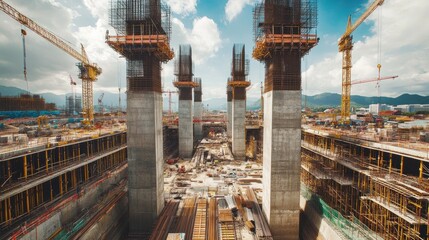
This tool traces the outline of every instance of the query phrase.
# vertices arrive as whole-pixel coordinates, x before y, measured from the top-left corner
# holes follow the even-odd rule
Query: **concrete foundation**
[[[234,158],[239,160],[245,158],[246,145],[245,130],[245,124],[246,104],[246,100],[239,100],[233,99],[232,104],[232,151]]]
[[[263,210],[268,220],[274,239],[299,239],[300,193],[300,163],[301,141],[301,91],[294,91],[277,90],[264,93],[264,102],[263,165]]]
[[[232,103],[233,102],[229,101],[227,103],[227,135],[230,137],[232,137]]]
[[[194,116],[197,121],[194,124],[194,135],[197,140],[201,140],[203,136],[202,125],[202,121],[201,123],[202,117],[202,110],[203,112],[202,102],[194,102]]]
[[[127,98],[127,120],[128,132],[127,136],[129,173],[128,179],[129,217],[129,235],[149,233],[158,215],[164,207],[164,202],[163,193],[164,189],[163,168],[163,145],[162,122],[162,96],[160,92],[137,92],[129,92]]]
[[[192,100],[179,100],[179,156],[183,158],[192,158],[193,144],[193,115]]]

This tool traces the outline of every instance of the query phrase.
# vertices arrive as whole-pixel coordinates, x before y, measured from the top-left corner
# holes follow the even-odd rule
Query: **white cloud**
[[[242,12],[243,8],[247,5],[251,5],[255,3],[255,0],[228,0],[225,7],[225,12],[227,20],[230,22]]]
[[[172,11],[173,12],[177,14],[185,16],[196,12],[197,0],[165,0],[165,1],[170,7]]]
[[[102,22],[107,24],[108,22],[108,17],[110,2],[109,0],[83,0],[84,5],[87,7],[90,12],[91,12],[92,16],[96,18]]]
[[[179,19],[175,18],[172,19],[173,27],[173,40],[176,45],[181,44],[190,44],[192,47],[193,55],[193,59],[196,64],[200,64],[209,58],[213,57],[217,53],[221,46],[222,42],[219,29],[216,23],[211,19],[205,16],[204,17],[195,19],[193,22],[193,26],[192,29],[187,29],[184,25]]]
[[[417,27],[426,21],[427,9],[429,9],[429,1],[423,0],[411,1],[404,5],[401,0],[391,0],[385,2],[382,7],[381,18],[382,23],[381,32],[377,26],[379,21],[377,9],[369,18],[374,24],[371,30],[371,34],[362,40],[355,43],[352,55],[352,80],[377,78],[378,41],[381,37],[381,65],[382,63],[381,75],[386,76],[399,75],[399,79],[383,81],[381,83],[381,95],[388,96],[396,96],[406,92],[421,94],[426,95],[429,91],[429,63],[428,58],[429,54],[429,50],[426,46],[429,41],[429,31],[425,31]],[[311,65],[308,70],[304,73],[308,80],[308,87],[306,92],[311,95],[323,92],[334,92],[341,93],[341,57],[340,53],[336,53],[318,63]],[[352,95],[356,94],[368,96],[377,96],[376,82],[352,86]],[[401,13],[399,18],[398,16],[399,11]]]

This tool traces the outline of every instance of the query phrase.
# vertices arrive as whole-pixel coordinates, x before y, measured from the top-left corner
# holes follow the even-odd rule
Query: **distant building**
[[[5,97],[0,96],[0,111],[42,111],[47,110],[49,111],[56,110],[55,104],[51,103],[45,103],[45,99],[39,95],[22,94],[19,96],[3,96]]]
[[[410,104],[408,105],[399,105],[395,107],[393,107],[393,110],[396,110],[407,113],[414,113],[424,111],[429,111],[429,104]]]
[[[369,113],[378,115],[381,111],[399,111],[403,113],[415,113],[425,111],[429,111],[429,104],[406,104],[394,106],[390,105],[382,104],[373,104],[369,105]]]
[[[391,110],[391,106],[384,104],[372,104],[370,105],[369,106],[369,112],[372,114],[378,115],[381,111]]]

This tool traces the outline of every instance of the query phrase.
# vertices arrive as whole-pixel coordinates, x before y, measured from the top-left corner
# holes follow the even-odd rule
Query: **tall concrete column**
[[[263,114],[264,119],[263,140],[263,197],[262,201],[263,211],[267,218],[274,239],[300,240],[299,232],[300,200],[300,173],[301,151],[301,58],[311,50],[318,42],[316,27],[317,23],[317,1],[287,0],[289,1],[265,1],[255,6],[253,19],[255,19],[254,30],[256,44],[252,56],[257,60],[265,63],[264,103]]]
[[[160,6],[160,0],[129,0],[125,1],[110,1],[110,21],[118,36],[112,36],[106,35],[106,43],[113,49],[127,59],[127,129],[128,183],[128,214],[129,236],[139,238],[150,233],[157,218],[164,206],[163,149],[162,116],[161,64],[167,62],[173,58],[174,54],[169,45],[170,32],[169,31],[171,23],[169,19],[161,19],[164,14],[170,15],[169,9]],[[156,34],[158,38],[151,41],[117,41],[126,35],[126,39],[141,39],[143,35],[147,39]]]
[[[200,85],[193,81],[192,50],[191,45],[180,45],[179,50],[175,64],[175,71],[176,79],[173,84],[179,89],[179,157],[190,159],[192,157],[194,136],[193,135],[193,122],[192,89]]]
[[[192,158],[193,144],[193,117],[192,100],[179,100],[179,152],[179,156],[185,158]]]
[[[194,118],[196,121],[194,124],[194,135],[196,139],[201,140],[203,137],[202,121],[202,117],[203,107],[202,102],[194,102]]]
[[[201,140],[203,137],[203,132],[202,125],[203,127],[202,118],[203,113],[202,96],[202,83],[200,78],[196,78],[195,81],[199,86],[195,87],[194,90],[194,121],[195,119],[194,126],[194,135],[197,140]]]
[[[227,135],[230,137],[232,137],[232,88],[233,87],[229,86],[227,88]]]
[[[241,44],[234,44],[233,51],[232,62],[232,66],[231,77],[228,82],[228,86],[231,87],[232,93],[232,109],[231,113],[232,127],[232,151],[234,158],[240,160],[244,160],[246,156],[246,146],[245,125],[246,103],[246,87],[250,86],[250,82],[247,79],[249,68],[249,63],[245,56],[245,46]]]
[[[127,139],[128,161],[128,180],[129,224],[129,231],[130,235],[136,234],[149,233],[155,220],[164,207],[164,198],[163,193],[164,189],[163,170],[162,106],[162,94],[158,92],[145,92],[135,93],[129,92],[127,95],[127,124],[128,130]]]
[[[232,151],[236,159],[241,160],[245,158],[246,150],[245,128],[246,100],[233,99],[232,104]]]
[[[271,59],[266,60],[266,69],[264,102],[263,171],[263,210],[269,222],[274,239],[291,239],[295,240],[299,239],[300,191],[301,130],[301,61],[299,53],[289,52],[284,53],[273,53]]]
[[[263,210],[270,224],[274,239],[299,239],[299,220],[300,208],[299,204],[300,194],[300,155],[301,147],[300,143],[301,133],[300,125],[301,95],[301,91],[271,91],[264,94],[263,163],[263,200],[262,202]]]

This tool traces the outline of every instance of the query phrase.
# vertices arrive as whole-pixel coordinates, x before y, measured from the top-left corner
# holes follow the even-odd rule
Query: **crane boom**
[[[353,25],[351,22],[351,17],[349,16],[347,25],[345,33],[341,37],[338,42],[339,52],[342,52],[342,88],[341,111],[341,121],[346,124],[350,118],[350,108],[351,86],[352,84],[351,79],[352,57],[353,42],[351,35],[356,28],[373,12],[374,12],[376,8],[384,3],[384,0],[374,0],[372,4],[366,10],[358,19]]]
[[[348,25],[348,26],[345,33],[342,36],[339,41],[340,42],[344,41],[344,39],[351,35],[354,30],[356,30],[359,25],[365,21],[368,16],[374,12],[377,7],[382,5],[384,2],[384,0],[375,0],[362,15],[357,19],[353,25]]]
[[[378,78],[373,79],[359,80],[353,81],[352,80],[351,85],[361,84],[371,82],[386,80],[398,78],[397,74],[396,76],[390,76]]]
[[[97,76],[101,74],[102,69],[98,67],[95,63],[90,63],[84,48],[81,44],[81,53],[76,50],[58,37],[58,36],[42,27],[32,20],[8,4],[4,0],[0,0],[0,9],[11,17],[15,20],[28,28],[50,42],[70,55],[79,61],[77,65],[80,70],[79,78],[81,78],[83,83],[82,86],[83,110],[85,117],[88,122],[93,122],[93,95],[92,86],[93,82],[97,80]]]
[[[47,30],[42,27],[29,18],[22,14],[14,8],[2,0],[0,0],[0,6],[1,10],[17,21],[23,25],[27,27],[59,48],[63,50],[76,59],[84,63],[89,64],[88,59],[86,58],[80,53],[74,49],[54,34]]]

